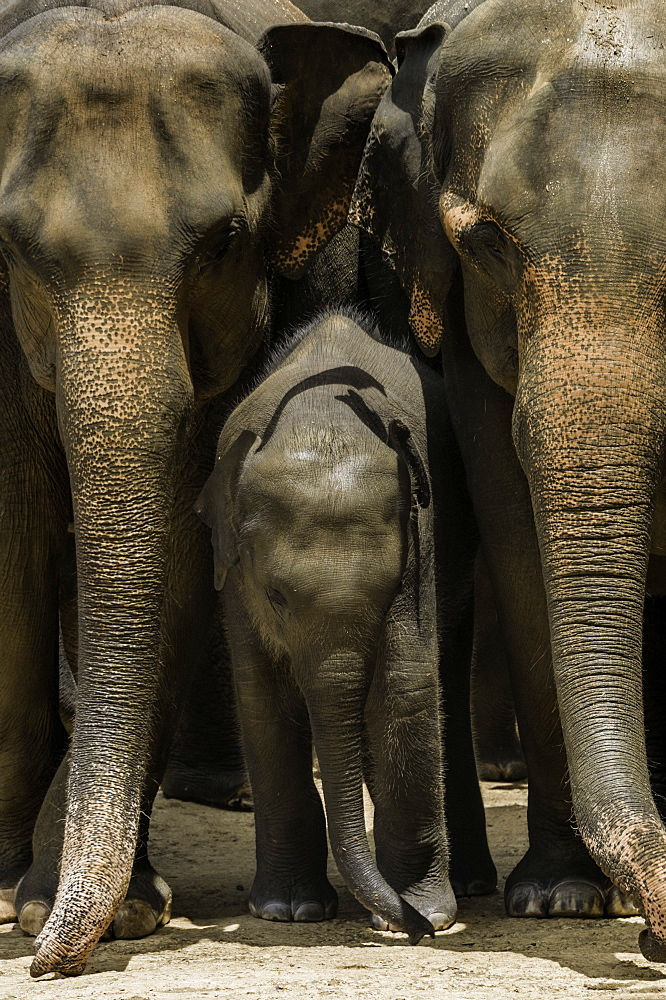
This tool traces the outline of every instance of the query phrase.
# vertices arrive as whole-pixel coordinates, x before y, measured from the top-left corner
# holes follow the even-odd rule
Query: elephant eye
[[[521,266],[520,254],[516,245],[493,221],[483,221],[469,227],[460,233],[459,240],[461,252],[490,277],[505,294],[510,294]]]
[[[280,591],[270,586],[266,587],[266,592],[269,602],[275,607],[284,608],[288,605],[286,599]]]
[[[206,268],[222,261],[228,252],[239,232],[240,226],[233,225],[209,238],[201,249],[197,257],[197,264],[199,272]]]
[[[465,249],[473,255],[484,253],[500,258],[504,255],[509,242],[506,236],[495,223],[487,221],[475,224],[461,233],[460,240]]]

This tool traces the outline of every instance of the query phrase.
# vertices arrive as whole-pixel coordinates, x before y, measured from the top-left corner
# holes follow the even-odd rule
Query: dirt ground
[[[84,975],[77,979],[28,979],[33,942],[12,925],[0,926],[0,1000],[107,1000],[218,1000],[279,1000],[282,996],[299,1000],[418,1000],[443,997],[447,1000],[498,1000],[502,998],[591,998],[595,991],[633,1000],[666,997],[666,968],[649,965],[638,952],[637,937],[643,923],[638,918],[584,922],[569,920],[510,920],[504,915],[501,894],[461,903],[457,925],[412,949],[403,936],[373,931],[362,908],[343,888],[335,870],[331,878],[340,893],[339,919],[325,924],[279,924],[256,920],[247,913],[246,898],[254,871],[253,817],[159,798],[153,817],[153,859],[174,892],[174,917],[170,925],[143,941],[110,942],[99,945]],[[487,784],[484,789],[492,850],[502,881],[525,848],[525,787]]]

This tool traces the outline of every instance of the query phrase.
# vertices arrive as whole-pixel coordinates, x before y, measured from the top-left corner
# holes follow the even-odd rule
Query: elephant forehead
[[[86,247],[89,234],[97,247],[97,233],[118,234],[116,252],[127,253],[137,240],[170,239],[173,220],[199,232],[242,212],[244,182],[257,174],[268,123],[270,87],[267,67],[254,48],[214,21],[189,10],[152,6],[107,21],[95,10],[68,8],[35,17],[0,41],[0,214],[4,227],[22,241],[39,242],[58,253],[58,246]]]
[[[528,246],[549,245],[553,230],[568,248],[586,244],[586,237],[638,251],[648,232],[657,257],[666,249],[663,238],[654,232],[654,221],[666,212],[666,173],[660,151],[666,142],[666,67],[658,49],[666,38],[666,8],[652,4],[584,4],[524,2],[525,13],[510,36],[501,29],[510,7],[504,0],[488,0],[468,20],[485,10],[485,22],[475,19],[476,30],[470,34],[465,21],[456,31],[440,65],[439,80],[443,127],[453,138],[453,153],[446,185],[449,192],[460,194]],[[603,232],[590,233],[598,221],[603,223]],[[463,56],[461,45],[466,40],[470,44]]]
[[[225,107],[230,97],[255,85],[269,93],[269,75],[264,62],[252,45],[211,19],[187,9],[151,5],[107,21],[98,11],[81,8],[59,9],[34,17],[6,36],[0,45],[0,86],[6,90],[28,90],[49,105],[66,102],[68,115],[102,104],[120,107],[149,99],[158,106],[161,99],[171,103],[175,98],[184,99],[216,118],[216,108]]]
[[[662,54],[666,36],[666,6],[662,2],[601,4],[591,0],[523,0],[518,18],[516,0],[487,0],[453,31],[442,48],[437,80],[439,120],[446,130],[464,133],[472,151],[482,152],[504,113],[510,116],[517,108],[545,118],[554,105],[588,99],[590,103],[617,105],[633,95],[641,93],[662,101],[666,93],[666,69]]]
[[[367,450],[354,445],[344,448],[334,434],[325,431],[322,435],[292,441],[281,448],[279,440],[266,452],[257,452],[248,462],[239,494],[241,505],[254,521],[257,513],[270,519],[284,515],[293,528],[306,523],[332,527],[353,522],[368,524],[376,515],[383,521],[392,520],[398,513],[401,497],[397,455],[392,449],[378,442],[378,447]]]

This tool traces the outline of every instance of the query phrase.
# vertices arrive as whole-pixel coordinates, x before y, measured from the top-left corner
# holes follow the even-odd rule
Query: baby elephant
[[[332,850],[341,874],[356,898],[373,913],[373,925],[407,932],[412,943],[454,922],[457,904],[448,878],[448,846],[444,823],[433,526],[433,496],[428,467],[428,433],[436,442],[443,405],[441,378],[403,353],[378,341],[358,317],[330,313],[299,333],[272,364],[260,384],[234,409],[221,435],[215,469],[201,495],[198,512],[212,529],[216,585],[224,597],[243,739],[256,812],[257,872],[250,896],[250,912],[265,919],[312,921],[335,917],[338,897],[326,877],[326,820],[312,774],[312,741],[319,759]],[[365,831],[362,786],[364,776],[374,799],[376,863],[371,854]]]

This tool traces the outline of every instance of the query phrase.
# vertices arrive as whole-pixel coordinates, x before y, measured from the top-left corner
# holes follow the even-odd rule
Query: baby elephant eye
[[[286,599],[280,591],[270,586],[266,588],[266,592],[269,602],[274,606],[281,608],[285,608],[287,605]]]

